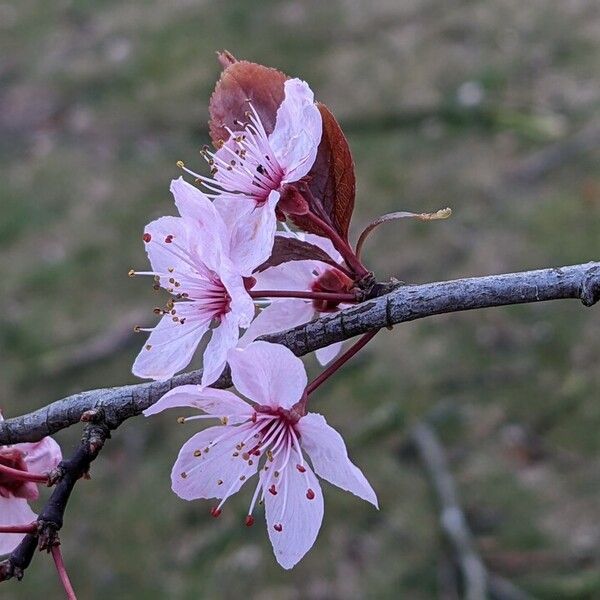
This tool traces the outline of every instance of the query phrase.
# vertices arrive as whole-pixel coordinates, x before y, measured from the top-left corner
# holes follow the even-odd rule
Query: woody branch
[[[600,261],[571,266],[423,284],[399,286],[388,293],[369,299],[358,305],[282,332],[263,336],[264,340],[284,345],[300,356],[339,341],[382,328],[435,315],[484,308],[565,299],[578,299],[586,306],[591,306],[600,300]],[[0,423],[0,445],[29,441],[36,441],[79,422],[83,414],[90,410],[102,408],[106,425],[113,430],[124,421],[139,414],[172,388],[180,385],[201,382],[201,371],[192,371],[162,382],[154,382],[85,391],[54,402],[36,411]],[[232,385],[227,370],[213,386],[223,388]]]

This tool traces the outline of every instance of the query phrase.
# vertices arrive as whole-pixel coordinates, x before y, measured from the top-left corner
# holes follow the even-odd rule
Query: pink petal
[[[230,297],[230,313],[238,322],[240,327],[244,328],[248,326],[254,317],[255,313],[255,305],[247,291],[243,279],[239,273],[233,270],[231,265],[223,265],[220,275],[221,280],[227,291]]]
[[[203,357],[203,366],[202,385],[206,386],[210,385],[216,381],[222,372],[226,364],[228,351],[237,345],[239,337],[239,319],[230,312],[223,316],[219,325],[213,329],[211,338],[205,350]]]
[[[301,434],[301,446],[308,453],[315,471],[319,476],[342,489],[348,491],[378,507],[377,499],[374,491],[360,470],[349,459],[344,441],[338,432],[327,424],[326,420],[321,414],[309,413],[298,422],[298,428]]]
[[[164,315],[151,333],[146,343],[137,357],[132,368],[133,374],[139,377],[160,380],[167,380],[177,372],[183,369],[189,364],[200,341],[210,326],[210,319],[200,319],[193,316],[194,302],[190,303],[179,303],[177,307],[178,313],[186,319],[185,323],[173,322],[171,315]]]
[[[270,257],[272,251],[277,224],[275,209],[280,196],[279,192],[271,191],[266,201],[258,206],[255,201],[244,196],[234,197],[229,197],[216,202],[216,206],[230,230],[230,258],[237,272],[245,276],[251,275],[253,271]]]
[[[288,409],[301,399],[307,384],[307,378],[303,363],[287,347],[256,340],[243,349],[237,348],[230,351],[228,359],[231,368],[233,384],[240,393],[257,403],[275,408],[279,407]]]
[[[29,524],[36,520],[37,516],[29,506],[27,500],[20,498],[16,498],[11,496],[7,498],[0,495],[0,525],[22,525]],[[0,556],[12,552],[24,537],[24,534],[12,534],[0,533]]]
[[[175,388],[161,397],[161,399],[142,413],[146,416],[151,416],[171,408],[189,407],[201,410],[206,413],[220,417],[228,417],[230,422],[234,423],[245,420],[252,416],[253,410],[251,406],[231,392],[225,390],[210,388],[204,388],[199,385],[184,385]]]
[[[342,348],[343,344],[342,342],[337,342],[323,348],[318,349],[315,353],[317,359],[322,366],[326,365],[338,356]]]
[[[314,315],[314,309],[311,301],[307,301],[300,299],[283,299],[274,301],[260,312],[240,339],[238,347],[245,347],[259,336],[284,330],[310,321]]]
[[[338,251],[334,247],[330,239],[315,234],[305,233],[303,235],[303,240],[320,248],[324,251],[336,262],[341,263],[342,261],[342,257]]]
[[[47,473],[56,467],[62,459],[62,455],[60,447],[52,437],[44,437],[41,441],[33,443],[26,443],[16,444],[14,447],[23,452],[28,471],[32,473],[43,474]]]
[[[238,491],[247,480],[256,473],[259,461],[256,457],[245,460],[245,452],[235,447],[245,441],[248,449],[253,439],[252,433],[256,427],[252,425],[210,427],[196,434],[183,445],[171,473],[172,489],[181,498],[187,500],[215,498],[226,498]],[[212,446],[209,444],[223,436],[227,436]]]
[[[305,472],[301,473],[295,466],[302,462],[296,451],[292,449],[287,466],[282,469],[280,464],[284,459],[283,452],[279,453],[267,472],[263,471],[266,491],[264,495],[266,523],[276,559],[283,568],[290,569],[301,560],[314,544],[322,522],[324,510],[323,495],[317,479],[309,466],[305,464]],[[276,487],[276,496],[267,490],[273,482]],[[274,473],[277,469],[281,474],[275,479]],[[310,489],[312,493],[312,500],[307,497]]]
[[[296,182],[307,174],[314,163],[322,134],[322,119],[319,111],[314,102],[314,95],[306,83],[298,79],[290,79],[285,82],[285,97],[277,112],[275,127],[269,138],[269,143],[279,163],[285,172],[284,182]]]
[[[324,271],[323,265],[320,261],[305,260],[300,261],[292,261],[273,267],[268,268],[262,272],[254,275],[257,280],[255,287],[256,290],[280,290],[309,291],[316,278],[315,271],[318,275]]]
[[[229,242],[229,235],[226,225],[212,202],[203,192],[180,177],[171,182],[170,190],[174,197],[175,203],[181,216],[191,221],[200,228],[201,233],[199,237],[202,244],[210,247],[205,251],[209,252],[221,249],[228,252]]]

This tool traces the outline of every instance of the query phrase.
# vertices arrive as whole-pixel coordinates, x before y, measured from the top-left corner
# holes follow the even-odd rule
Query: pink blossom
[[[7,467],[30,473],[45,474],[55,468],[62,459],[61,451],[57,443],[49,436],[36,443],[23,443],[6,446],[0,446],[0,466]],[[0,469],[0,526],[16,526],[29,524],[36,520],[37,516],[29,506],[28,501],[37,499],[39,495],[37,484],[33,482],[16,479]],[[10,553],[20,542],[25,534],[17,533],[0,533],[0,555]],[[0,412],[0,421],[4,419]]]
[[[147,417],[173,407],[193,407],[207,414],[179,420],[220,419],[221,425],[210,427],[194,435],[182,448],[172,471],[172,487],[176,494],[186,500],[217,498],[222,501],[210,511],[218,517],[226,500],[240,489],[251,476],[260,473],[246,519],[247,526],[254,523],[253,511],[258,500],[264,501],[267,528],[277,561],[286,569],[292,568],[314,544],[323,519],[323,495],[316,475],[378,507],[376,495],[361,471],[349,460],[343,439],[318,413],[304,413],[303,402],[307,380],[303,364],[290,350],[282,346],[260,341],[249,344],[245,349],[232,349],[228,356],[234,385],[251,403],[228,391],[191,385],[175,388],[144,413]],[[304,452],[310,458],[312,469],[305,459]]]
[[[247,231],[257,231],[255,221],[260,220],[262,228],[268,225],[274,235],[276,222],[275,208],[286,185],[299,181],[309,172],[315,160],[322,133],[322,119],[308,84],[298,79],[290,79],[284,83],[284,98],[277,111],[274,130],[268,135],[255,108],[248,101],[247,124],[238,123],[240,129],[236,131],[226,127],[229,137],[214,154],[204,147],[203,154],[211,168],[212,178],[200,175],[188,169],[181,163],[182,168],[195,177],[209,190],[209,197],[213,198],[223,212],[227,211],[226,221],[231,224],[240,219],[245,223]]]
[[[297,326],[319,317],[325,312],[335,312],[346,306],[342,304],[333,305],[328,302],[292,298],[288,299],[275,299],[261,311],[241,338],[239,346],[243,347],[261,335],[273,333]],[[314,260],[304,260],[285,263],[268,269],[255,275],[257,289],[304,291],[334,291],[322,287],[322,282],[333,277],[336,283],[351,285],[351,281],[336,269],[322,262]],[[278,232],[277,235],[287,237],[297,237],[324,250],[335,262],[340,264],[344,261],[329,239],[316,235],[287,231],[289,232]],[[342,342],[338,342],[317,350],[315,354],[321,365],[325,365],[332,361],[339,353],[342,347]]]
[[[148,225],[143,236],[152,271],[131,273],[155,276],[156,285],[165,288],[174,296],[163,309],[155,311],[163,315],[156,328],[138,330],[152,332],[133,366],[133,373],[138,376],[160,380],[168,379],[189,364],[201,340],[213,325],[212,336],[204,354],[203,385],[209,385],[216,380],[225,365],[227,351],[238,343],[239,329],[247,327],[255,314],[254,304],[247,292],[244,280],[256,267],[267,259],[271,252],[274,236],[267,223],[255,219],[256,231],[249,231],[242,221],[226,223],[217,209],[201,191],[180,178],[172,182],[171,189],[181,217],[162,217]]]

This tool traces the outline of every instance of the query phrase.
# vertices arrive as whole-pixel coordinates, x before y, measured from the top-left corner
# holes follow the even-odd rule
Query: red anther
[[[268,490],[272,495],[277,495],[277,492],[275,484],[272,484]]]
[[[280,524],[274,524],[274,528],[277,532],[281,532],[283,528],[282,524],[278,523]]]
[[[172,243],[174,235],[170,234],[165,237],[165,243]]]
[[[214,518],[218,518],[221,515],[222,511],[221,509],[217,507],[212,507],[210,513]]]
[[[307,499],[312,500],[315,498],[315,492],[311,489],[309,488],[306,493],[306,495]]]
[[[245,520],[245,524],[247,527],[251,527],[254,524],[255,520],[253,516],[252,515],[248,515]]]
[[[307,469],[303,466],[299,464],[296,465],[297,470],[301,473],[304,473],[306,470]]]
[[[261,455],[261,451],[257,448],[253,450],[252,454],[253,454],[258,457],[259,456]]]
[[[251,418],[251,421],[254,423],[256,423],[257,419],[257,414],[258,413],[254,412]]]
[[[151,240],[152,239],[151,234],[146,232],[146,233],[143,234],[143,240],[145,243],[149,243]]]

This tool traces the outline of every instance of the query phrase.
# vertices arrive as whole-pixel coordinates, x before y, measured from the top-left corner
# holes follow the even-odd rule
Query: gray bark
[[[580,299],[585,306],[591,306],[600,299],[600,262],[591,262],[586,264],[516,273],[471,278],[417,285],[400,286],[388,293],[335,314],[328,315],[292,329],[262,337],[267,341],[283,344],[300,356],[337,342],[377,329],[438,314],[515,304],[530,303],[562,299]],[[128,418],[138,415],[169,390],[178,385],[201,382],[201,371],[192,371],[163,382],[150,382],[81,392],[57,401],[31,413],[0,422],[0,445],[37,440],[79,422],[82,414],[94,408],[103,408],[107,425],[113,430]],[[218,387],[228,387],[232,384],[226,371],[214,385]]]

